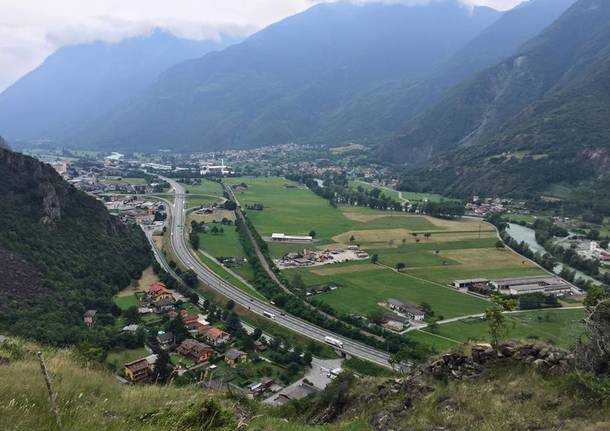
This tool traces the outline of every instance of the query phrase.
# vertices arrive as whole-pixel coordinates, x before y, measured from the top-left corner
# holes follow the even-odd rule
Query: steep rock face
[[[0,283],[0,303],[14,304],[27,298],[28,307],[11,307],[4,313],[0,313],[0,327],[21,335],[38,339],[55,344],[79,343],[86,335],[81,315],[86,308],[94,308],[101,312],[109,312],[114,308],[110,297],[139,275],[151,260],[149,244],[139,226],[124,224],[116,217],[110,215],[102,203],[65,182],[52,167],[27,156],[0,148],[0,212],[2,219],[0,226],[0,247],[3,251],[1,264],[6,279],[12,283]]]

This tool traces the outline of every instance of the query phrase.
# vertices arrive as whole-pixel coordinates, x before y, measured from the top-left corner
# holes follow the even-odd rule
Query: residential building
[[[136,360],[131,362],[124,365],[124,375],[129,381],[134,383],[142,381],[148,378],[151,372],[153,371],[158,358],[157,354],[148,356],[148,357]]]
[[[229,367],[234,368],[238,363],[242,363],[246,362],[247,358],[247,353],[236,349],[230,349],[225,353],[224,360]]]
[[[203,332],[203,337],[205,341],[214,346],[218,346],[222,345],[226,343],[230,340],[230,334],[227,333],[215,327],[211,327]]]
[[[158,298],[160,299],[155,300],[154,304],[155,312],[159,314],[167,312],[173,309],[174,307],[175,302],[172,298],[162,297]]]
[[[213,348],[206,344],[193,339],[185,339],[177,349],[178,353],[186,357],[190,357],[199,363],[207,361],[211,357],[213,356],[214,352]]]
[[[162,298],[166,298],[173,299],[173,295],[171,291],[161,282],[157,282],[150,286],[148,290],[148,296],[155,301]]]
[[[95,310],[88,310],[84,313],[83,317],[83,321],[86,326],[90,328],[94,326],[96,322],[96,317],[97,311]]]
[[[175,338],[173,333],[171,332],[164,332],[160,331],[156,337],[156,339],[158,343],[160,348],[164,350],[168,350],[173,346],[175,342]]]

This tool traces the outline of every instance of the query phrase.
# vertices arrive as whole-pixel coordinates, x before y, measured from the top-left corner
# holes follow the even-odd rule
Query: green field
[[[224,231],[223,233],[215,234],[209,232],[207,233],[200,233],[198,234],[200,241],[200,248],[215,257],[232,257],[243,258],[244,254],[236,229],[233,225],[228,225],[224,226],[220,224],[216,224],[213,226],[222,227]]]
[[[323,243],[332,242],[333,237],[351,231],[369,230],[402,229],[406,232],[417,231],[443,231],[448,230],[442,222],[436,223],[430,217],[372,210],[367,208],[351,207],[334,208],[328,202],[297,183],[277,177],[243,177],[226,179],[229,184],[247,183],[248,187],[235,193],[242,206],[259,203],[264,205],[264,211],[247,211],[249,217],[262,236],[269,236],[275,232],[306,235],[313,229],[316,233],[316,238]],[[469,221],[462,224],[472,226]]]
[[[371,254],[378,254],[380,266],[376,267],[360,267],[359,263],[318,267],[284,271],[289,280],[296,270],[301,274],[306,285],[313,288],[333,284],[341,287],[337,290],[315,296],[341,312],[365,314],[377,308],[380,302],[393,298],[419,303],[426,302],[431,305],[437,316],[441,315],[446,318],[483,312],[488,302],[476,297],[460,293],[445,287],[455,279],[484,277],[493,278],[543,273],[539,268],[508,250],[496,248],[497,236],[493,227],[476,219],[443,220],[425,216],[380,211],[361,207],[333,207],[327,202],[299,184],[278,177],[228,178],[230,184],[246,183],[249,187],[237,191],[236,195],[242,206],[257,203],[264,205],[264,211],[248,211],[248,215],[262,237],[275,232],[283,232],[289,234],[306,234],[313,229],[319,242],[312,247],[334,242],[359,244]],[[271,243],[269,252],[275,257],[303,249],[304,245]],[[392,269],[399,262],[406,264],[406,270],[401,274]]]
[[[137,306],[139,305],[139,301],[135,294],[131,294],[133,295],[123,296],[118,296],[113,298],[114,303],[122,310],[126,310],[129,308],[133,306]]]
[[[360,187],[367,191],[375,189],[379,189],[382,194],[399,202],[403,200],[414,201],[422,201],[427,200],[431,202],[439,202],[450,199],[438,194],[432,194],[412,192],[401,192],[388,188],[373,185],[364,181],[356,180],[349,183],[349,187],[354,190]]]
[[[149,356],[151,354],[144,348],[140,348],[136,349],[129,349],[117,351],[109,352],[106,358],[106,363],[108,363],[113,369],[118,370],[123,367],[124,364]]]
[[[190,194],[200,194],[221,197],[223,196],[223,189],[221,184],[217,182],[208,180],[203,178],[201,184],[195,185],[189,185],[183,184],[186,191]]]
[[[251,288],[240,280],[231,274],[224,268],[220,265],[207,257],[201,253],[198,253],[198,257],[202,263],[209,267],[213,272],[230,283],[246,293],[259,299],[263,301],[267,301],[265,297],[257,291]],[[243,275],[238,271],[234,271],[238,274],[243,277]]]
[[[419,280],[380,266],[378,270],[357,271],[324,276],[317,275],[311,270],[290,270],[285,272],[290,280],[292,271],[300,271],[306,284],[313,286],[318,286],[332,284],[339,286],[337,290],[315,296],[316,299],[326,302],[337,310],[346,313],[358,313],[364,315],[377,308],[377,303],[393,298],[419,303],[428,302],[437,316],[441,315],[446,318],[483,312],[489,303],[481,299],[460,293],[447,287],[443,287],[423,280]],[[333,265],[333,269],[341,267]],[[358,268],[354,264],[349,267]]]
[[[572,346],[583,333],[582,319],[586,316],[584,309],[566,309],[564,310],[549,310],[518,313],[507,315],[507,321],[509,329],[508,338],[522,340],[538,340],[567,348]],[[435,334],[460,342],[472,341],[489,342],[488,326],[484,319],[474,318],[440,325]],[[426,328],[421,332],[427,332]]]
[[[133,178],[111,177],[105,177],[101,179],[101,181],[108,184],[119,184],[142,185],[146,185],[147,183],[146,179],[144,178]]]

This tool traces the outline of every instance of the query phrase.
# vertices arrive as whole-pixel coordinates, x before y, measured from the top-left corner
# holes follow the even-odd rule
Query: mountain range
[[[415,163],[423,159],[431,160],[426,166],[406,175],[402,187],[421,189],[442,189],[454,194],[486,193],[496,195],[526,195],[534,191],[543,191],[552,184],[565,182],[571,184],[600,180],[610,172],[610,125],[607,120],[610,114],[610,3],[603,0],[579,0],[551,26],[520,48],[518,52],[452,90],[438,104],[415,120],[406,134],[386,147],[384,151],[401,155],[403,161]]]
[[[178,38],[158,30],[149,35],[127,39],[117,43],[98,42],[64,47],[52,54],[37,68],[20,79],[0,94],[0,132],[9,140],[22,141],[52,140],[60,143],[85,125],[112,110],[157,80],[161,72],[181,61],[199,57],[208,52],[221,49],[239,39],[227,37],[216,40],[197,41]]]
[[[386,82],[413,79],[429,72],[459,50],[470,40],[500,16],[499,12],[489,8],[468,8],[457,1],[445,1],[410,7],[398,4],[381,4],[323,3],[268,27],[237,45],[175,66],[162,75],[157,83],[77,136],[79,142],[92,147],[123,147],[128,149],[163,148],[196,151],[227,148],[239,148],[293,142],[314,142],[331,143],[324,136],[326,129],[336,127],[334,117],[346,107],[365,99],[366,94]]]

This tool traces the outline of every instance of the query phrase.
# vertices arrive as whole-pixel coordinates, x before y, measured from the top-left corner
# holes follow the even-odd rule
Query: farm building
[[[547,276],[538,276],[514,278],[508,278],[493,280],[489,281],[491,285],[501,292],[507,293],[511,295],[521,295],[535,293],[552,294],[558,296],[568,294],[572,291],[572,287],[561,278],[549,275]]]
[[[481,278],[475,278],[477,279],[455,280],[453,283],[453,287],[457,288],[458,289],[466,289],[472,287],[476,285],[485,284],[489,283],[489,280]]]
[[[391,309],[399,312],[404,314],[411,320],[422,321],[425,317],[425,313],[419,305],[414,303],[402,301],[395,299],[391,298],[386,301],[387,306]]]
[[[304,242],[310,243],[314,240],[312,236],[303,236],[287,235],[283,233],[273,233],[271,237],[272,242],[273,241],[280,242]]]

